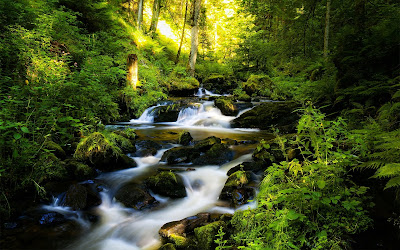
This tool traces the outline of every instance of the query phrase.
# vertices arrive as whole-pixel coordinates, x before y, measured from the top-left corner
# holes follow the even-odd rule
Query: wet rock
[[[132,141],[136,140],[138,136],[137,135],[134,129],[128,128],[123,130],[117,130],[112,132],[116,134],[117,134]]]
[[[263,143],[261,142],[253,153],[252,158],[256,161],[261,161],[267,164],[267,165],[271,165],[273,163],[278,163],[286,160],[284,153],[283,153],[279,144],[273,141],[272,141],[268,143]]]
[[[188,163],[192,161],[194,159],[200,156],[200,153],[196,150],[194,150],[194,147],[176,147],[166,151],[163,155],[161,159],[161,161],[167,162],[167,164]]]
[[[233,88],[234,89],[237,85],[233,78],[231,77],[218,74],[211,74],[210,76],[203,80],[202,84],[205,89],[210,90],[215,93],[221,94],[230,92]]]
[[[65,163],[66,168],[69,174],[74,180],[81,181],[94,178],[97,174],[95,170],[86,164],[80,162],[73,159],[68,159],[64,161]]]
[[[115,145],[122,150],[122,153],[132,153],[136,152],[136,148],[134,144],[134,140],[129,139],[124,136],[130,137],[130,136],[134,137],[134,135],[127,135],[121,132],[114,131],[107,136],[110,141],[114,143],[114,145]]]
[[[74,158],[78,160],[78,161],[82,161],[95,168],[99,169],[103,171],[112,171],[129,168],[136,167],[136,162],[124,154],[123,154],[121,149],[114,144],[110,142],[108,138],[103,134],[99,132],[95,132],[85,138],[79,143],[77,148],[74,154]]]
[[[239,111],[241,111],[254,107],[254,105],[250,102],[236,102],[235,105]]]
[[[61,147],[61,146],[56,143],[52,141],[47,141],[43,144],[43,148],[51,151],[57,158],[64,159],[66,157],[66,153],[65,152]]]
[[[220,109],[222,114],[228,116],[236,116],[238,113],[239,112],[237,108],[231,100],[223,98],[219,98],[214,101],[215,106]]]
[[[173,105],[163,106],[157,107],[154,112],[154,122],[173,122],[177,121],[181,107],[179,104],[171,104]]]
[[[136,184],[131,183],[124,186],[117,191],[115,197],[116,199],[127,207],[129,207],[133,208],[137,210],[141,210],[153,207],[157,204],[157,202],[154,197],[151,196],[147,191]]]
[[[215,242],[214,241],[216,238],[216,234],[217,234],[220,227],[226,227],[226,225],[224,221],[216,221],[201,227],[195,228],[194,232],[197,240],[197,244],[196,247],[197,249],[208,250],[215,249],[217,246]]]
[[[222,140],[222,144],[223,143],[227,145],[238,145],[238,142],[235,140],[228,138],[226,138]]]
[[[254,189],[248,185],[250,184],[251,180],[251,173],[243,171],[237,171],[229,176],[228,180],[227,180],[219,198],[222,200],[229,201],[231,206],[235,208],[247,203],[250,198],[254,197]]]
[[[233,158],[233,152],[228,146],[219,143],[214,145],[207,151],[199,157],[193,160],[193,164],[198,165],[220,165],[228,162],[232,160]]]
[[[161,250],[176,250],[175,245],[171,243],[168,243],[163,245],[158,249]]]
[[[66,220],[62,214],[54,212],[49,212],[51,213],[46,213],[42,215],[42,216],[39,220],[39,224],[44,225],[52,225],[66,222]]]
[[[182,178],[174,173],[169,171],[162,171],[156,175],[148,178],[145,182],[147,187],[157,194],[173,198],[182,198],[186,196],[186,190]]]
[[[221,139],[214,136],[210,136],[212,137],[209,137],[197,142],[196,143],[194,147],[195,150],[202,152],[204,152],[208,150],[215,144],[219,144],[221,143]]]
[[[63,206],[71,207],[74,210],[80,210],[87,209],[91,207],[97,206],[101,204],[101,199],[98,193],[89,186],[85,186],[80,184],[73,184],[75,185],[71,185],[65,195],[65,199],[62,203]]]
[[[136,142],[137,151],[135,155],[136,156],[140,157],[144,157],[154,155],[156,155],[158,150],[159,150],[163,147],[161,145],[153,141],[147,140],[142,140]]]
[[[171,82],[169,87],[168,88],[170,96],[185,97],[193,96],[193,95],[198,89],[200,84],[199,83],[196,78],[189,77],[185,77],[187,78],[176,78]]]
[[[178,139],[178,143],[184,146],[188,146],[193,140],[193,137],[191,135],[188,131],[183,131],[180,135]]]
[[[227,174],[229,176],[238,171],[250,171],[254,173],[258,173],[258,172],[266,170],[270,165],[264,163],[259,161],[255,162],[244,162],[230,169]]]
[[[264,130],[273,131],[273,128],[278,128],[282,133],[286,133],[295,132],[296,127],[299,117],[294,111],[300,107],[294,102],[270,102],[268,103],[264,103],[244,113],[239,117],[235,119],[231,122],[232,127],[239,128],[258,128]]]

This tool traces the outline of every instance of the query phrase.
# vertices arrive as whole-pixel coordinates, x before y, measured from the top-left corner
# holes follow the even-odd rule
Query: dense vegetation
[[[32,200],[44,196],[46,181],[65,179],[67,168],[57,150],[73,154],[81,139],[94,132],[101,132],[106,123],[128,120],[138,116],[148,107],[169,96],[183,93],[199,87],[199,82],[208,89],[221,93],[229,92],[238,100],[265,97],[276,100],[294,100],[304,106],[296,135],[292,137],[278,135],[274,142],[261,142],[256,150],[270,150],[270,143],[278,143],[284,155],[289,147],[300,152],[298,157],[272,163],[266,172],[257,197],[258,208],[234,214],[229,240],[221,230],[216,241],[221,249],[229,245],[252,249],[347,248],[350,243],[349,235],[360,233],[373,225],[374,210],[373,201],[385,192],[391,197],[390,214],[399,209],[397,196],[400,185],[400,94],[399,33],[400,13],[399,2],[392,0],[321,1],[311,0],[231,0],[202,2],[197,25],[193,18],[198,0],[165,0],[144,2],[146,9],[161,10],[156,20],[146,13],[138,19],[138,1],[124,0],[18,0],[14,1],[0,0],[0,206],[2,219],[18,214],[16,202],[25,196]],[[139,82],[137,90],[126,84],[128,54],[136,54],[139,59]],[[199,26],[199,45],[194,79],[191,72],[190,27]],[[115,134],[98,134],[113,147],[124,139]],[[169,38],[162,30],[171,29]],[[400,219],[393,214],[393,221]]]

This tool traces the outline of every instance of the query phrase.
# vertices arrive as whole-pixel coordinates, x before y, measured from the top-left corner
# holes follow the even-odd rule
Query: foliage
[[[295,140],[282,141],[282,145],[286,143],[299,149],[304,160],[295,159],[274,164],[266,170],[266,175],[262,181],[257,199],[258,205],[256,209],[236,212],[232,222],[236,230],[233,236],[235,243],[246,249],[295,249],[306,248],[321,249],[344,248],[348,246],[348,240],[347,236],[365,230],[371,223],[366,210],[372,205],[366,195],[368,188],[356,185],[350,179],[346,169],[357,161],[355,154],[361,152],[363,142],[358,138],[353,137],[346,129],[346,123],[340,118],[334,121],[327,121],[321,113],[310,106],[308,106],[299,122],[298,129],[298,134]],[[352,146],[345,150],[344,145],[351,142]]]

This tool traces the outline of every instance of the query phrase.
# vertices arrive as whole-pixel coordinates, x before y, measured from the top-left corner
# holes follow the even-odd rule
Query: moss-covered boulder
[[[130,183],[126,185],[125,185],[119,189],[116,193],[115,197],[116,199],[127,207],[133,208],[137,210],[141,210],[145,209],[150,208],[158,204],[158,203],[155,198],[150,195],[148,191],[134,183]]]
[[[228,162],[232,160],[234,155],[232,150],[226,145],[225,144],[217,143],[219,144],[214,144],[211,148],[197,158],[193,160],[193,164],[198,165],[220,165]]]
[[[222,191],[220,195],[220,200],[228,201],[232,207],[236,207],[235,208],[247,203],[249,199],[251,199],[255,196],[254,188],[249,185],[252,184],[251,172],[245,171],[237,171],[229,176]]]
[[[185,78],[177,78],[173,79],[168,88],[170,96],[185,97],[192,96],[196,92],[200,85],[197,79],[191,77],[187,77]]]
[[[161,250],[176,250],[175,245],[171,243],[168,243],[163,245],[158,249]]]
[[[131,136],[124,133],[118,132],[120,133],[116,133],[116,131],[109,134],[107,134],[107,139],[109,139],[113,144],[121,149],[123,153],[132,153],[136,152],[136,148],[133,142],[135,141],[130,139],[124,136]]]
[[[183,131],[179,134],[178,143],[184,146],[188,146],[193,140],[193,138],[189,132],[187,131]]]
[[[260,95],[268,97],[271,97],[273,90],[274,92],[275,85],[271,79],[266,75],[251,75],[246,82],[241,85],[243,89],[246,93],[247,94],[251,96],[254,95]]]
[[[237,108],[234,104],[232,100],[223,98],[219,98],[213,101],[216,107],[220,109],[222,114],[228,116],[236,116],[238,113],[239,112]]]
[[[65,163],[66,169],[71,177],[75,180],[80,181],[82,181],[94,178],[97,174],[95,170],[86,164],[75,160],[76,159],[68,159],[64,161]]]
[[[128,129],[120,130],[113,131],[113,133],[117,134],[126,138],[132,141],[136,140],[138,136],[137,135],[134,129],[130,128],[126,128]]]
[[[228,77],[224,75],[218,74],[212,74],[206,78],[202,81],[203,87],[206,89],[214,92],[220,94],[228,93],[229,92],[236,87],[236,83],[232,77]]]
[[[177,121],[181,108],[182,110],[182,105],[178,103],[179,104],[174,104],[162,106],[157,107],[153,112],[154,118],[154,122],[173,122]]]
[[[257,173],[266,170],[266,168],[270,165],[268,165],[263,162],[257,161],[255,162],[244,162],[230,169],[227,173],[228,177],[229,176],[238,171],[249,171],[255,173]]]
[[[188,163],[192,161],[194,159],[200,156],[200,152],[198,150],[194,150],[194,147],[188,146],[190,147],[177,147],[167,150],[163,155],[160,161],[167,162],[167,164]]]
[[[201,152],[204,152],[208,150],[215,144],[219,144],[221,143],[221,139],[214,136],[211,136],[195,143],[194,149]]]
[[[217,246],[215,242],[214,241],[216,238],[216,236],[220,227],[225,228],[226,226],[225,222],[223,221],[216,221],[201,227],[195,228],[194,231],[196,239],[196,247],[197,249],[208,250],[215,249]]]
[[[107,135],[99,132],[94,132],[88,136],[83,139],[78,145],[76,150],[74,154],[74,158],[80,161],[82,161],[94,167],[103,171],[111,171],[128,168],[136,167],[136,162],[124,154],[122,149],[116,145],[115,136],[112,136],[110,140]]]
[[[155,193],[160,195],[169,197],[174,198],[182,198],[186,196],[186,190],[182,178],[178,175],[170,171],[163,171],[153,176],[152,176],[145,180],[145,185]]]
[[[43,143],[43,148],[48,150],[52,152],[57,158],[64,159],[66,157],[66,153],[65,152],[60,145],[54,142],[49,140],[50,141],[45,141],[44,145]]]
[[[296,127],[298,122],[299,116],[295,111],[299,108],[298,104],[294,102],[267,102],[269,103],[264,103],[244,113],[239,117],[235,119],[231,122],[231,126],[237,128],[258,128],[264,130],[271,131],[275,128],[279,129],[281,133],[288,133],[295,132]]]

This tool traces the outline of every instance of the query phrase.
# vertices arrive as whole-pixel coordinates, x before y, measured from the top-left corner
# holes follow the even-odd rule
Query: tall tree
[[[157,29],[157,26],[160,13],[161,7],[161,0],[154,0],[153,6],[153,10],[151,23],[150,32],[154,32],[155,33]]]
[[[176,58],[175,63],[176,65],[179,61],[179,58],[180,56],[183,43],[185,33],[185,29],[187,18],[188,4],[188,0],[186,0],[185,11],[183,25],[182,32],[181,36],[180,43]]]
[[[327,0],[326,9],[325,27],[324,40],[324,46],[323,55],[325,59],[326,59],[328,55],[329,45],[329,38],[330,20],[330,14],[331,4],[331,0]]]
[[[191,49],[190,53],[189,62],[190,73],[193,77],[195,73],[195,67],[197,56],[199,41],[198,34],[199,36],[199,20],[201,5],[201,0],[194,0],[192,11],[192,16],[191,27],[192,25],[191,34]]]
[[[143,12],[144,0],[139,0],[138,11],[138,13],[137,26],[140,31],[141,29],[143,18]]]

